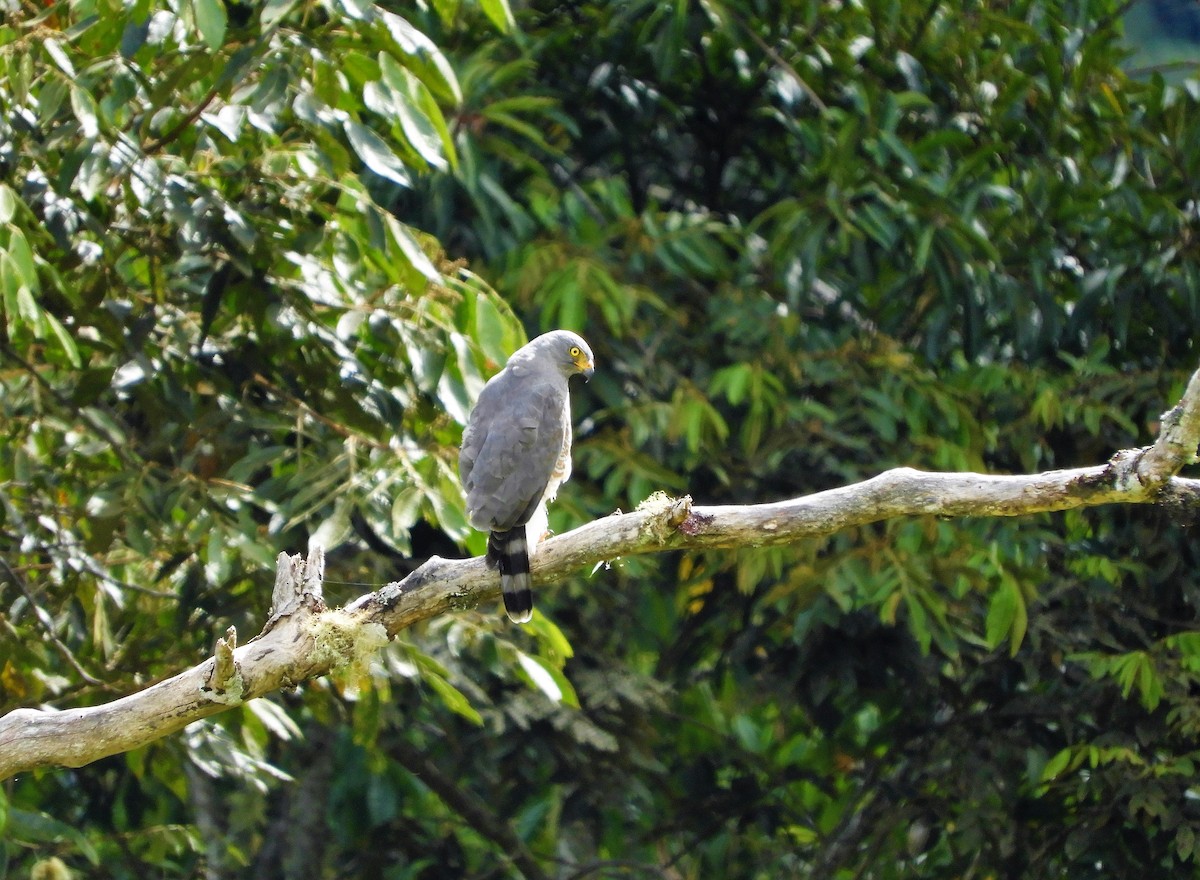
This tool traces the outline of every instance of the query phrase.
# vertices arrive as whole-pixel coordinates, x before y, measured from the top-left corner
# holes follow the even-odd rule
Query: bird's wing
[[[567,391],[566,380],[560,376],[529,374],[518,377],[501,373],[484,387],[469,422],[460,456],[460,470],[467,495],[468,516],[472,525],[481,530],[508,530],[527,522],[541,500],[562,452],[565,432],[570,428],[564,415]]]

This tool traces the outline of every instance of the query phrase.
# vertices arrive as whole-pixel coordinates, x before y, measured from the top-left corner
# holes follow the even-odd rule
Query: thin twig
[[[801,90],[818,109],[822,113],[827,112],[828,107],[816,92],[798,72],[793,65],[781,56],[778,51],[757,34],[746,20],[737,12],[725,5],[719,8],[722,13],[727,15],[744,30],[751,39],[767,56],[776,65],[792,77]]]
[[[390,746],[389,751],[397,761],[429,788],[451,809],[467,820],[475,831],[490,840],[504,856],[512,862],[528,880],[550,880],[531,853],[509,824],[499,818],[487,804],[459,785],[449,776],[441,771],[428,755],[409,743],[401,740]]]
[[[105,687],[110,687],[105,682],[89,673],[71,651],[59,638],[54,630],[53,621],[48,612],[39,605],[24,580],[5,559],[0,558],[0,564],[7,573],[13,583],[28,601],[35,617],[51,643],[80,677],[90,685]]]
[[[225,88],[234,83],[235,77],[229,75],[228,69],[233,57],[223,59],[225,67],[212,87],[200,101],[180,122],[162,136],[146,143],[142,147],[143,153],[147,155],[156,152],[182,135],[204,112]],[[298,4],[294,1],[286,9],[279,11],[270,27],[259,35],[253,44],[254,50],[267,46],[286,18]]]

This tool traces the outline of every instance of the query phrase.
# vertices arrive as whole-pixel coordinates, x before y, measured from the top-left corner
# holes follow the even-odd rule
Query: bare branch
[[[213,669],[204,690],[213,701],[233,705],[242,702],[244,683],[234,657],[237,640],[235,627],[231,626],[227,629],[225,637],[218,640],[215,647]]]
[[[1200,507],[1200,481],[1175,477],[1156,492],[1139,481],[1135,468],[1144,450],[1121,452],[1107,465],[1030,475],[998,476],[967,473],[929,473],[901,467],[860,483],[781,502],[753,505],[697,506],[687,497],[678,500],[655,495],[632,513],[611,515],[544,542],[533,556],[531,568],[534,585],[553,584],[574,572],[623,557],[667,550],[771,546],[832,534],[845,528],[905,516],[1018,516],[1105,504],[1159,502],[1180,508]],[[488,572],[482,558],[457,561],[434,558],[403,580],[353,601],[345,610],[383,624],[390,636],[420,620],[494,599],[498,589],[495,576]]]
[[[1200,481],[1174,475],[1194,458],[1200,438],[1200,370],[1177,407],[1164,417],[1160,438],[1152,447],[1119,452],[1105,465],[1027,475],[987,475],[968,473],[929,473],[901,467],[856,484],[790,500],[756,505],[702,506],[657,494],[630,513],[616,513],[540,544],[532,560],[533,583],[543,586],[619,557],[670,550],[780,545],[831,534],[845,528],[905,516],[1016,516],[1109,504],[1157,503],[1180,511],[1200,510]],[[281,554],[270,619],[259,636],[239,648],[231,631],[217,643],[216,657],[137,693],[98,706],[64,711],[17,709],[0,718],[0,778],[43,766],[77,766],[145,744],[228,707],[327,673],[340,666],[360,662],[398,632],[418,621],[498,600],[498,578],[482,558],[447,560],[435,557],[401,581],[363,596],[342,610],[327,610],[320,596],[324,554],[316,547],[307,561]]]
[[[214,658],[145,689],[105,704],[72,710],[16,709],[0,718],[0,778],[42,766],[78,766],[144,745],[200,719],[242,702],[326,673],[333,667],[335,652],[328,649],[330,625],[318,625],[326,609],[318,600],[312,599],[255,640],[232,651],[232,666],[242,674],[242,699],[226,699],[228,692],[219,693],[211,686],[218,661]]]
[[[1162,416],[1159,436],[1155,443],[1141,458],[1138,464],[1138,478],[1152,489],[1161,486],[1184,466],[1195,462],[1197,449],[1200,444],[1200,368],[1191,376],[1181,402]]]

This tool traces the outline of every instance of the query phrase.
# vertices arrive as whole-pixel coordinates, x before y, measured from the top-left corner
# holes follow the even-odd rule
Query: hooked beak
[[[584,378],[585,382],[590,381],[595,371],[593,361],[587,361],[585,366],[580,370]]]

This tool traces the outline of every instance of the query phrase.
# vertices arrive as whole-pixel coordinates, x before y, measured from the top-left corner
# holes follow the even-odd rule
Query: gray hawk
[[[529,569],[529,541],[536,543],[545,530],[545,504],[555,498],[559,486],[570,477],[572,433],[568,378],[580,372],[589,380],[594,371],[594,358],[589,346],[577,333],[558,329],[535,338],[512,355],[503,369],[486,383],[468,419],[459,458],[460,475],[466,494],[468,520],[474,528],[488,532],[487,562],[499,568],[504,604],[509,617],[516,623],[527,623],[532,617],[532,596]]]

